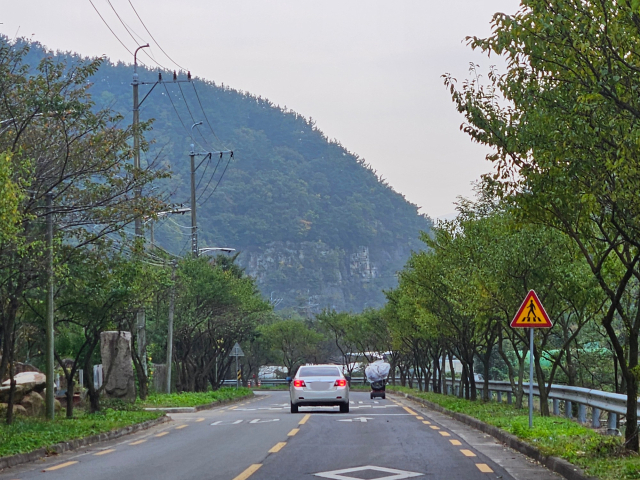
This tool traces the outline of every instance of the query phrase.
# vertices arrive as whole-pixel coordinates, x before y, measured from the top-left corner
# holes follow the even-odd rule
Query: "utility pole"
[[[191,144],[190,159],[191,191],[191,226],[192,254],[194,258],[198,258],[197,224],[196,207],[196,194],[195,171],[196,170],[195,163],[195,157],[196,155],[194,142]],[[193,140],[193,128],[204,123],[201,121],[192,124],[191,130],[192,142]]]
[[[195,152],[195,141],[193,135],[193,128],[203,124],[202,120],[193,124],[191,128],[191,137],[193,142],[191,146],[189,154],[190,158],[191,195],[191,226],[192,254],[193,258],[197,258],[199,254],[197,232],[196,196],[196,186],[195,175],[196,171],[195,160],[195,156],[209,156],[210,159],[213,154],[218,154],[222,157],[223,153],[228,153],[233,157],[233,151],[203,152]]]
[[[133,88],[133,122],[132,126],[133,130],[134,154],[134,178],[138,176],[138,172],[140,168],[139,107],[139,103],[138,88],[140,84],[137,69],[137,54],[140,49],[149,47],[149,43],[137,48],[134,53],[134,71],[132,84]],[[148,374],[146,356],[146,321],[144,308],[140,308],[137,312],[136,318],[137,338],[137,352],[146,375]],[[141,224],[141,218],[137,215],[135,221],[135,236],[136,240],[140,239],[142,235]],[[140,188],[136,187],[135,191],[136,205],[137,205],[142,193]]]
[[[47,265],[47,274],[48,278],[47,287],[47,308],[46,341],[46,415],[48,419],[53,420],[55,415],[54,402],[54,289],[53,266],[53,193],[46,193],[46,205],[47,209],[46,220]]]
[[[176,288],[175,286],[177,262],[174,260],[172,263],[172,274],[171,278],[172,282],[168,318],[168,332],[167,341],[166,364],[166,393],[170,395],[172,382],[171,378],[172,360],[173,334],[174,311],[175,303],[175,292]]]

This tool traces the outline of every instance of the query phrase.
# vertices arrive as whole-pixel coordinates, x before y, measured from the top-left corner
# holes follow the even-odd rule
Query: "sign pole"
[[[534,328],[530,328],[530,346],[529,359],[530,363],[529,394],[529,427],[532,428],[533,426],[533,389],[534,355],[533,351],[534,345]]]

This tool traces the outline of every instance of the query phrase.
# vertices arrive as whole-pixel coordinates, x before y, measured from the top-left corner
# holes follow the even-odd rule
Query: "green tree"
[[[514,201],[529,220],[547,224],[564,232],[572,238],[608,300],[607,310],[602,320],[626,384],[627,406],[625,437],[627,448],[639,451],[637,419],[638,363],[640,323],[640,304],[636,301],[640,276],[640,234],[640,203],[637,193],[640,177],[638,150],[640,110],[638,106],[639,28],[638,2],[609,0],[579,2],[527,0],[515,15],[496,14],[493,21],[493,34],[487,39],[473,38],[469,40],[473,48],[506,57],[508,68],[504,75],[492,70],[486,86],[477,77],[458,90],[453,79],[445,78],[459,111],[465,115],[467,122],[464,128],[476,141],[493,146],[495,151],[488,158],[498,166],[487,184],[500,195]],[[619,333],[614,326],[619,318],[624,329]]]
[[[303,321],[296,319],[285,319],[264,327],[263,334],[272,347],[277,353],[279,358],[287,369],[288,376],[293,376],[298,367],[307,362],[311,361],[315,354],[319,343],[323,340],[323,336],[306,325]]]

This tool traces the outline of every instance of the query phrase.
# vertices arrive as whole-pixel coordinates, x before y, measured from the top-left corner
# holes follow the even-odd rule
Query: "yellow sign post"
[[[529,356],[530,368],[529,391],[529,427],[533,428],[533,372],[534,358],[533,354],[534,346],[534,329],[539,328],[551,328],[553,325],[543,306],[534,290],[530,290],[520,308],[510,324],[512,328],[530,328],[530,347]]]

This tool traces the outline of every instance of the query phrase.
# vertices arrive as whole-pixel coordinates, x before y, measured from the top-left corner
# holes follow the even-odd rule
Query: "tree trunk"
[[[7,425],[11,425],[13,421],[13,413],[14,399],[16,386],[16,382],[14,376],[14,371],[13,350],[14,342],[12,342],[10,347],[9,354],[9,369],[10,387],[6,417],[6,421]]]
[[[66,418],[73,418],[73,407],[74,409],[73,401],[74,389],[75,383],[73,378],[74,370],[73,368],[71,374],[67,379],[67,384],[66,399],[67,403],[66,408]]]
[[[455,382],[456,378],[452,352],[449,352],[448,356],[449,360],[449,365],[451,377],[451,392],[453,396],[455,393]]]
[[[441,373],[441,392],[443,395],[447,395],[446,372],[446,356],[444,348],[442,351],[442,361],[440,369]]]
[[[640,444],[638,434],[637,416],[638,380],[636,373],[638,365],[638,332],[633,330],[628,340],[629,350],[629,363],[628,370],[629,374],[625,376],[627,385],[627,392],[625,442],[626,448],[635,452],[639,452]]]
[[[91,355],[85,356],[84,366],[87,376],[88,394],[90,405],[90,413],[94,413],[100,410],[100,406],[99,402],[100,394],[99,390],[95,389],[93,373],[93,369],[91,363]]]

